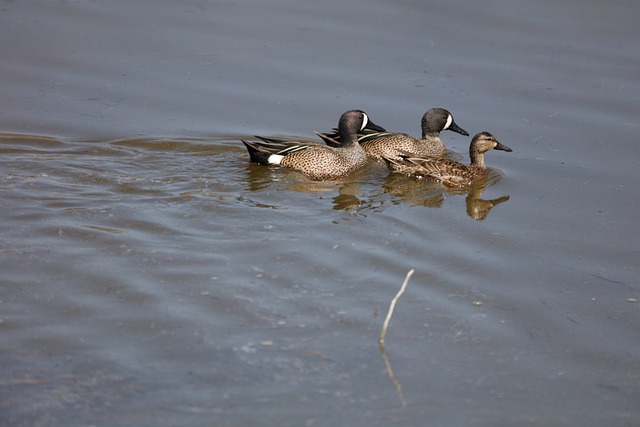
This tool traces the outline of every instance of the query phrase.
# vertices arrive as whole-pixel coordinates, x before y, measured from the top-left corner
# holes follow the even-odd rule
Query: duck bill
[[[501,143],[496,141],[497,143],[497,144],[494,148],[495,150],[499,150],[508,152],[512,152],[512,149],[505,145]]]
[[[469,133],[460,127],[454,122],[453,121],[447,129],[454,132],[458,133],[465,136],[469,136]]]
[[[364,129],[369,129],[378,132],[384,132],[387,130],[377,125],[370,120],[367,123],[367,124]]]

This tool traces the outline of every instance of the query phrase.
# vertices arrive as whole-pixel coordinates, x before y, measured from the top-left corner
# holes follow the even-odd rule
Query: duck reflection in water
[[[246,181],[248,184],[247,189],[252,194],[270,193],[269,202],[265,201],[260,203],[260,207],[267,207],[276,208],[288,198],[283,192],[274,199],[272,192],[282,190],[316,195],[316,197],[332,201],[334,210],[348,211],[352,212],[368,209],[368,203],[363,195],[362,182],[366,182],[371,167],[366,166],[344,179],[329,181],[313,181],[301,174],[281,169],[266,168],[253,164],[245,165],[247,173]]]
[[[466,211],[469,216],[479,221],[484,220],[494,207],[509,200],[510,196],[506,195],[493,199],[483,199],[483,193],[486,187],[492,186],[500,180],[501,174],[494,170],[489,170],[488,175],[473,182],[469,185],[464,187],[451,187],[435,181],[425,180],[421,178],[409,177],[403,174],[390,173],[384,185],[384,191],[394,196],[396,203],[407,203],[414,206],[423,206],[431,208],[441,207],[448,195],[466,195]]]
[[[471,185],[466,200],[466,206],[467,214],[476,220],[481,221],[485,219],[493,207],[509,200],[510,196],[508,195],[503,196],[493,199],[482,199],[483,192],[487,185],[488,177],[478,180]]]

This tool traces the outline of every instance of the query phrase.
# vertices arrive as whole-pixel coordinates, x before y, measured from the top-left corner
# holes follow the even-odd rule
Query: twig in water
[[[384,343],[384,338],[386,334],[389,324],[391,318],[397,301],[402,294],[403,294],[411,276],[412,276],[415,271],[413,268],[407,274],[403,283],[400,289],[392,300],[390,304],[387,316],[384,322],[383,326],[379,340],[379,343],[383,345]]]

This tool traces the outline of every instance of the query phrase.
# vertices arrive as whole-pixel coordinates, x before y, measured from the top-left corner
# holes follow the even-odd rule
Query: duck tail
[[[338,136],[337,132],[332,133],[328,133],[314,132],[317,136],[321,138],[326,145],[332,147],[337,148],[342,146],[342,145],[341,141],[337,140]]]
[[[243,140],[241,140],[246,147],[249,153],[252,162],[267,165],[269,164],[269,158],[272,153],[264,150],[259,144]]]

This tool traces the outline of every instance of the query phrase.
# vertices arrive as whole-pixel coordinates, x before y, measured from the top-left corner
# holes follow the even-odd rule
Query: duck
[[[386,131],[364,130],[358,133],[358,140],[369,158],[380,161],[385,157],[401,161],[401,152],[408,152],[418,156],[442,158],[446,155],[446,148],[440,137],[440,131],[449,130],[465,136],[470,134],[455,123],[452,113],[443,108],[431,108],[424,113],[421,123],[422,131],[422,138],[415,138],[405,133]],[[318,134],[329,146],[340,138],[335,129],[330,133]]]
[[[349,110],[341,115],[338,125],[337,138],[331,138],[332,146],[311,142],[291,141],[255,136],[261,141],[250,141],[242,140],[248,151],[252,162],[264,165],[279,165],[302,173],[312,180],[323,181],[340,179],[347,176],[367,163],[367,157],[365,151],[358,143],[357,132],[366,129],[378,132],[385,129],[372,122],[363,110]]]
[[[447,159],[438,159],[430,157],[417,156],[412,153],[404,152],[399,154],[400,160],[395,157],[383,157],[389,168],[393,172],[397,172],[424,178],[433,181],[438,181],[448,186],[457,187],[467,186],[479,179],[487,176],[489,171],[485,164],[484,153],[492,149],[512,152],[512,149],[501,143],[489,132],[484,131],[475,135],[470,143],[469,154],[471,161],[470,165]]]

